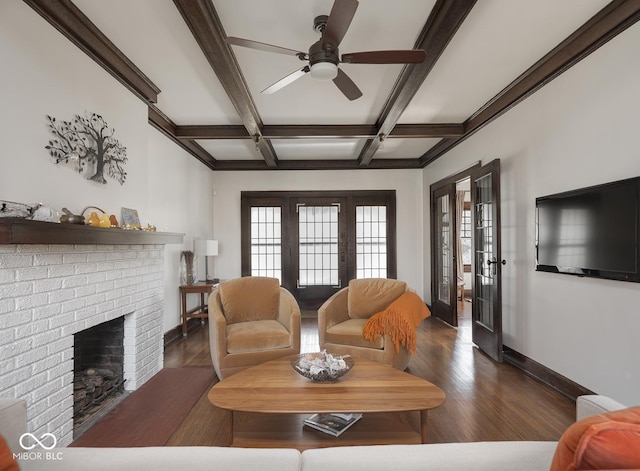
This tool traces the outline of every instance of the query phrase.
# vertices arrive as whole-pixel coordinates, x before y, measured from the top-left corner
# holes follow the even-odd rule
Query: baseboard
[[[520,369],[530,376],[553,389],[568,398],[575,401],[578,396],[585,395],[595,394],[594,392],[578,384],[556,372],[512,349],[503,345],[503,357],[504,361]]]
[[[164,347],[166,348],[168,345],[182,337],[182,325],[179,325],[174,328],[164,333]],[[201,325],[200,319],[188,319],[187,324],[187,333],[191,332]]]

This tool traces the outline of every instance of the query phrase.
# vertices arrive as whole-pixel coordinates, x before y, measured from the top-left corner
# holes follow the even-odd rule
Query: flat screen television
[[[639,238],[640,208],[640,177],[629,179],[542,197],[536,199],[536,270],[541,271],[636,282],[640,282],[640,261]]]

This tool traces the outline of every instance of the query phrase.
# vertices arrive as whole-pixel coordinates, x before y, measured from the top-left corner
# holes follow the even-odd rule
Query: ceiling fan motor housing
[[[321,39],[310,47],[309,52],[309,62],[311,69],[311,76],[317,79],[324,80],[332,80],[337,76],[338,72],[339,55],[338,48],[334,48],[330,50],[324,50],[321,45]]]

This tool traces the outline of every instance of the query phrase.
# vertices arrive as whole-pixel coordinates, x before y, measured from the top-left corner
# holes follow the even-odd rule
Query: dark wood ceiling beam
[[[176,137],[176,125],[165,115],[154,106],[149,106],[148,111],[148,122],[155,128],[180,147],[189,153],[208,167],[213,170],[217,170],[217,161],[209,153],[196,143],[191,140],[185,139],[180,139]]]
[[[183,139],[200,139],[204,140],[227,139],[252,139],[252,137],[243,125],[180,125],[176,127],[176,137]]]
[[[445,139],[432,148],[420,158],[422,167],[427,166],[457,145],[528,97],[604,44],[640,20],[640,1],[616,0],[608,4],[581,27],[531,67],[475,113],[465,123],[465,133],[462,137],[454,139]]]
[[[70,0],[23,0],[32,8],[60,32],[126,87],[147,104],[156,103],[160,89],[117,48]]]
[[[387,137],[390,138],[438,138],[455,137],[464,135],[464,125],[460,123],[458,124],[423,124],[419,125],[409,124],[397,124]]]
[[[200,47],[237,111],[248,133],[257,141],[256,143],[268,167],[277,167],[277,157],[271,143],[262,134],[263,123],[233,53],[225,42],[226,36],[224,29],[210,0],[173,0],[176,6]]]
[[[368,138],[373,138],[378,134],[377,127],[370,125],[265,125],[262,129],[262,136],[267,139],[334,139],[349,138],[353,139]],[[240,125],[186,125],[184,126],[176,126],[175,136],[182,139],[252,139],[245,127]],[[435,138],[456,137],[464,135],[464,125],[460,124],[410,124],[396,125],[388,138]]]
[[[423,63],[409,65],[404,68],[377,121],[379,130],[378,136],[386,137],[391,134],[398,120],[409,104],[441,55],[475,4],[476,0],[438,0],[427,20],[418,40],[414,48],[426,50],[427,58]],[[369,166],[381,143],[380,138],[367,141],[358,159],[361,166]]]
[[[280,160],[277,169],[269,168],[264,161],[255,160],[221,161],[217,161],[216,168],[217,171],[226,171],[285,170],[363,170],[355,158],[351,160]],[[366,169],[379,169],[383,170],[394,169],[419,169],[419,159],[377,159]]]
[[[267,137],[274,139],[330,139],[353,138],[362,138],[377,134],[375,126],[367,125],[269,125],[264,127],[264,132]]]

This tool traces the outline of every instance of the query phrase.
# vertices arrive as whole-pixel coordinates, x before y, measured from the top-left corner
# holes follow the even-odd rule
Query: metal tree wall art
[[[54,136],[45,147],[56,164],[65,163],[74,165],[76,169],[84,178],[106,184],[105,175],[116,180],[122,185],[125,181],[127,175],[123,167],[128,159],[126,155],[126,149],[114,136],[115,130],[109,127],[107,123],[101,115],[94,113],[88,113],[83,116],[75,115],[72,121],[57,121],[55,117],[47,116],[49,130]]]

